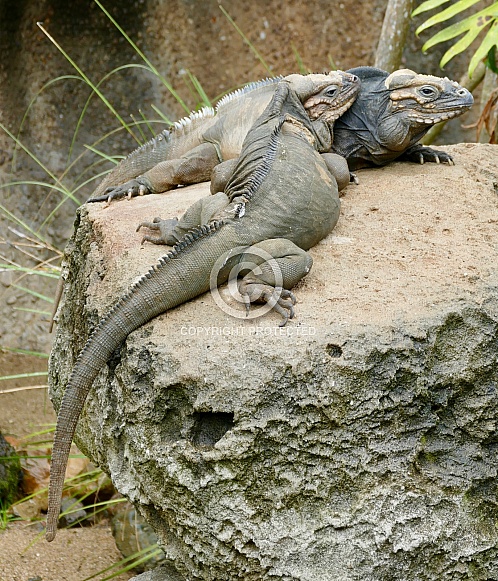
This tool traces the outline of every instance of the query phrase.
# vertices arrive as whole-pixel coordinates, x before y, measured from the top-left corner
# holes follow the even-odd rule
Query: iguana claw
[[[135,196],[148,194],[153,192],[146,184],[141,181],[145,178],[139,177],[118,186],[111,186],[106,189],[103,195],[88,200],[88,202],[100,202],[104,201],[108,204],[113,200],[124,198],[130,199]]]
[[[293,306],[296,302],[294,294],[290,291],[281,287],[274,287],[270,285],[256,281],[243,279],[239,284],[239,292],[243,298],[247,315],[249,312],[251,303],[266,303],[270,305],[274,311],[278,313],[283,317],[283,321],[278,325],[281,327],[285,326],[288,320],[293,318],[295,313]]]
[[[137,232],[143,227],[147,228],[154,231],[159,232],[159,236],[144,235],[141,244],[147,241],[154,244],[163,245],[173,245],[179,240],[175,237],[172,237],[174,230],[178,223],[178,218],[168,219],[162,219],[159,217],[155,217],[152,222],[142,222],[137,226],[136,231]]]
[[[425,146],[415,145],[404,153],[400,158],[405,160],[417,162],[421,164],[428,162],[439,164],[446,163],[449,165],[454,165],[453,159],[451,155],[441,150],[436,150],[430,147]]]

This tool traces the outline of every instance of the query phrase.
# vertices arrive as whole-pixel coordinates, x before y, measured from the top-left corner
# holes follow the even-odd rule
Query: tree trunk
[[[409,28],[410,16],[412,9],[413,0],[389,0],[384,18],[381,34],[376,53],[375,66],[389,72],[393,72],[400,67],[402,55],[406,40],[407,35]]]

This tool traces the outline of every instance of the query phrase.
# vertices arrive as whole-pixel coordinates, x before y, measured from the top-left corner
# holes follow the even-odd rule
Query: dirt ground
[[[57,538],[49,545],[38,532],[28,525],[18,523],[8,526],[7,531],[0,532],[0,581],[80,581],[105,569],[122,558],[117,549],[109,528],[105,526],[96,526],[91,528],[69,529],[59,531]],[[132,574],[123,574],[115,578],[118,581],[125,581],[131,578]],[[96,577],[101,580],[105,575]]]

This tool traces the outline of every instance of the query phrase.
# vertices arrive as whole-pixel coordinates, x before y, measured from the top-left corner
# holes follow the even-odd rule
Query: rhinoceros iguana
[[[424,163],[424,161],[453,163],[451,156],[444,152],[416,144],[434,124],[461,115],[473,105],[473,98],[470,92],[455,82],[448,79],[429,75],[418,74],[408,69],[398,70],[391,74],[373,67],[359,67],[347,71],[361,78],[361,88],[355,103],[335,124],[332,151],[346,158],[351,171],[368,166],[380,166],[396,159]]]

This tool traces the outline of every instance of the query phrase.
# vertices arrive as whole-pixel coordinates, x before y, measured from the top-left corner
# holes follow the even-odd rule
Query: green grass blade
[[[5,271],[9,271],[22,272],[27,274],[34,275],[44,276],[49,278],[58,279],[60,275],[58,273],[54,273],[41,270],[38,270],[35,268],[22,267],[22,266],[0,263],[0,272]]]
[[[169,82],[163,77],[152,63],[131,39],[112,16],[104,7],[99,0],[94,0],[94,1],[119,31],[122,35],[157,77],[187,113],[191,112],[190,110]]]
[[[173,125],[173,122],[162,112],[161,112],[152,102],[151,107],[154,111],[156,113],[160,116],[162,120],[171,126]]]
[[[37,100],[41,93],[45,91],[48,87],[57,82],[71,79],[76,80],[83,82],[83,79],[76,75],[64,75],[48,81],[40,90],[39,89],[31,100],[22,118],[17,135],[17,137],[19,140],[21,135],[24,124],[28,117],[30,111],[36,100]],[[14,174],[16,170],[16,156],[18,148],[17,149],[17,143],[14,148],[13,155],[11,166],[11,173]]]
[[[141,136],[141,141],[143,145],[147,140],[147,138],[139,123],[136,120],[133,114],[130,114],[131,119],[132,118],[134,126],[136,127],[139,132]]]
[[[64,194],[72,199],[73,199],[73,196],[54,174],[22,143],[19,139],[15,136],[0,122],[0,127],[22,150],[42,168],[45,173],[53,179],[55,183],[59,185]]]
[[[103,152],[90,145],[85,145],[85,148],[97,154],[103,158],[104,159],[113,163],[116,165],[118,165],[122,159],[118,160],[112,156],[110,156]]]
[[[301,57],[294,44],[292,43],[291,42],[291,47],[299,69],[300,74],[305,75],[309,74],[312,71],[305,66],[303,61]]]
[[[27,288],[19,285],[13,284],[12,286],[35,297],[45,301],[52,304],[54,303],[54,299],[41,294],[37,292]],[[57,276],[53,277],[57,279]],[[38,274],[40,273],[35,273]]]
[[[92,88],[102,101],[115,116],[118,120],[133,138],[136,139],[136,137],[128,125],[100,90],[95,85],[83,71],[48,32],[43,26],[43,23],[39,22],[36,24],[40,29],[61,53],[64,57],[75,69],[84,81]]]
[[[47,311],[37,310],[39,309],[33,309],[18,307],[13,307],[13,310],[18,311],[28,312],[45,316],[51,316],[52,313]]]
[[[251,51],[270,75],[273,76],[274,74],[270,67],[259,52],[246,36],[240,28],[231,17],[221,4],[219,4],[219,8],[230,23],[238,33],[246,44],[247,44]]]
[[[195,75],[193,75],[187,68],[186,71],[190,81],[191,82],[198,97],[202,106],[211,107],[213,106],[209,98],[205,92],[201,84]]]
[[[142,123],[146,125],[149,130],[151,134],[151,136],[152,138],[155,134],[152,127],[151,122],[151,121],[147,119],[145,115],[141,109],[139,109],[139,112],[142,118]]]
[[[65,199],[69,199],[79,205],[79,202],[72,192],[69,192],[65,186],[59,186],[45,182],[38,181],[32,180],[27,180],[23,181],[17,181],[5,183],[0,185],[0,189],[7,188],[15,186],[30,185],[34,185],[43,187],[51,190],[55,190],[63,194]],[[35,231],[30,229],[29,231],[35,234]]]
[[[35,377],[47,376],[49,372],[46,371],[42,372],[35,372],[18,374],[14,375],[4,376],[0,376],[0,381],[9,380],[28,378]]]
[[[49,354],[46,353],[27,350],[17,348],[5,347],[1,347],[0,350],[1,351],[11,352],[26,355],[49,359]]]
[[[90,581],[98,576],[129,563],[127,566],[109,576],[99,581],[107,581],[114,578],[120,574],[129,570],[150,559],[155,556],[159,555],[162,551],[155,545],[151,545],[127,557],[103,570],[96,573],[84,579],[83,581]]]
[[[68,158],[68,162],[71,157],[73,149],[75,145],[78,133],[83,120],[92,99],[96,94],[97,94],[93,89],[88,97],[77,122],[76,126],[70,146],[69,151]],[[105,75],[96,85],[97,88],[101,88],[99,87],[112,76],[116,73],[131,68],[137,68],[144,69],[150,72],[152,72],[149,67],[139,64],[128,64],[117,67]]]

